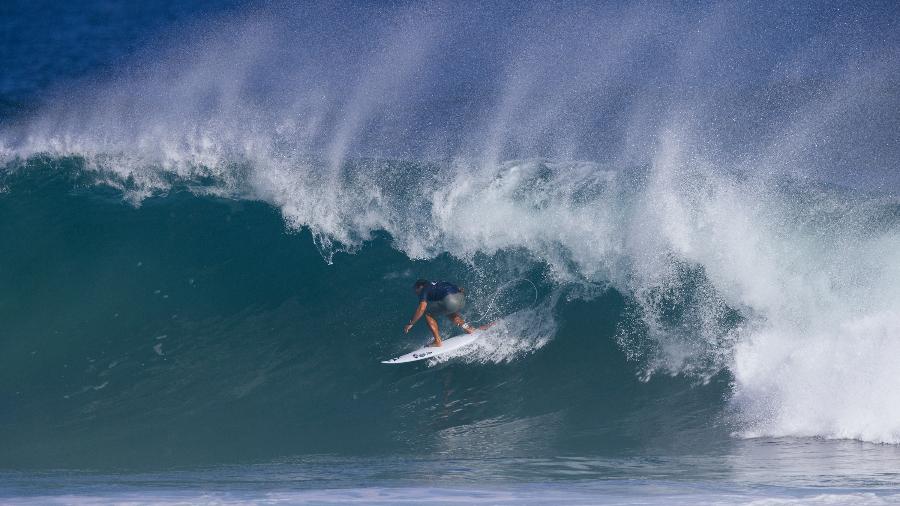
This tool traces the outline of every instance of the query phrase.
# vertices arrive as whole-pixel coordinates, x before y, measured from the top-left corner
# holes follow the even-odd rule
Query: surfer
[[[424,279],[420,279],[415,282],[413,288],[419,300],[415,313],[410,321],[404,328],[404,332],[408,333],[414,325],[423,315],[434,337],[434,341],[429,346],[441,346],[442,342],[436,318],[438,316],[446,316],[455,324],[470,334],[476,330],[463,320],[459,312],[465,306],[465,294],[464,289],[446,281],[432,282]],[[486,325],[478,329],[488,328]]]

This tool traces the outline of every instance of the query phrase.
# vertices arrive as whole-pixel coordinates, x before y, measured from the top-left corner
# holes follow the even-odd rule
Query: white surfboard
[[[465,334],[447,339],[442,340],[442,346],[438,347],[423,347],[414,351],[386,361],[381,362],[385,364],[395,364],[404,363],[422,360],[430,358],[457,350],[470,344],[477,340],[480,336],[481,332],[476,332],[472,334]]]

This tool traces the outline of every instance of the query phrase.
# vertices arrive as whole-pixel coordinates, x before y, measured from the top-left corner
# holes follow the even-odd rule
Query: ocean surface
[[[384,3],[118,2],[14,2],[0,5],[0,502],[11,504],[399,504],[891,504],[900,502],[900,10],[895,2],[732,3]],[[402,333],[417,303],[410,285],[419,277],[454,281],[467,289],[466,320],[494,324],[472,348],[434,360],[402,365],[380,364],[423,344],[429,336],[424,322]],[[444,336],[461,332],[442,320]]]

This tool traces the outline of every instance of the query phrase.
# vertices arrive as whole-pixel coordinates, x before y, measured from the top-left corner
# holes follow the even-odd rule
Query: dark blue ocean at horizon
[[[890,504],[900,498],[900,298],[900,8],[889,2],[804,4],[685,2],[668,5],[612,3],[294,3],[89,1],[84,3],[12,2],[0,7],[0,468],[0,502],[19,504],[192,503],[673,504]],[[410,285],[421,277],[454,281],[467,289],[464,317],[472,323],[497,322],[469,349],[427,361],[402,365],[381,364],[427,341],[425,322],[403,334],[417,302]],[[442,320],[445,337],[462,332]]]

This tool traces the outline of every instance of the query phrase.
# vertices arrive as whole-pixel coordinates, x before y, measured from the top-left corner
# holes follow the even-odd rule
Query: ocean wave
[[[517,10],[507,30],[486,29],[491,17],[430,6],[376,11],[377,24],[346,24],[346,15],[264,9],[210,25],[142,54],[108,80],[57,91],[40,110],[3,124],[0,141],[4,167],[1,199],[52,229],[53,201],[24,202],[24,195],[46,185],[47,172],[71,178],[55,196],[113,191],[133,205],[120,210],[131,249],[147,243],[135,233],[145,227],[161,235],[173,222],[148,204],[189,208],[194,233],[217,229],[211,202],[276,210],[288,231],[309,234],[327,264],[386,240],[394,252],[376,255],[384,265],[353,273],[373,293],[380,282],[398,289],[405,277],[388,274],[429,269],[485,286],[472,294],[480,304],[489,300],[490,288],[526,273],[543,290],[536,306],[511,308],[473,353],[460,360],[472,367],[502,367],[545,352],[567,324],[558,311],[614,292],[624,297],[622,313],[602,338],[614,341],[642,380],[681,375],[702,385],[728,374],[736,435],[817,436],[900,444],[896,367],[883,357],[895,355],[900,277],[900,207],[891,193],[900,152],[883,134],[894,130],[896,97],[890,92],[900,66],[890,43],[866,33],[843,33],[840,17],[806,34],[805,45],[781,53],[776,43],[745,48],[727,44],[723,26],[756,26],[773,13],[743,12],[727,4],[695,17],[663,8],[585,10],[567,6]],[[267,351],[262,369],[241,378],[242,395],[263,388],[284,363]],[[245,241],[285,245],[255,229],[272,230],[261,213],[247,224]],[[180,348],[174,338],[161,354],[144,345],[153,360],[177,360]],[[244,307],[243,323],[286,315]],[[35,238],[11,246],[20,264]],[[323,308],[311,325],[338,325]],[[91,213],[80,226],[92,229],[108,223]],[[580,344],[596,338],[590,325],[578,328]],[[194,280],[203,269],[174,262]],[[95,252],[74,257],[88,265],[103,255]],[[324,31],[338,44],[316,44]],[[247,273],[269,268],[243,261]],[[104,383],[93,378],[69,392]],[[275,281],[261,292],[284,293]],[[165,259],[172,250],[153,247],[154,254]],[[113,382],[97,392],[116,396]],[[370,308],[355,309],[369,318],[379,317]],[[177,320],[175,311],[154,318]]]

